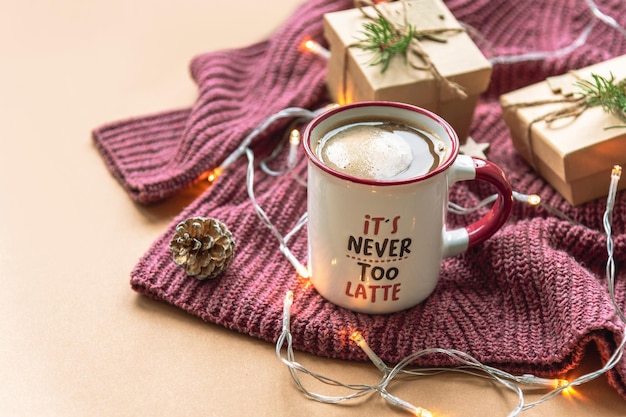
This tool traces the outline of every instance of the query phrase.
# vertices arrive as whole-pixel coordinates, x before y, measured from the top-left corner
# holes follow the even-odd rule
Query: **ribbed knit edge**
[[[185,128],[186,123],[190,113],[191,109],[181,109],[138,118],[132,118],[104,125],[92,131],[92,137],[95,145],[112,174],[134,200],[144,203],[164,198],[169,194],[167,189],[163,190],[158,179],[163,177],[163,172],[171,162],[170,156],[176,148]],[[184,187],[188,182],[182,172],[172,176],[171,182],[176,183],[178,187]]]
[[[287,107],[309,108],[318,103],[325,94],[324,82],[326,61],[313,54],[302,53],[299,47],[306,38],[313,38],[324,44],[322,32],[323,14],[349,7],[350,1],[323,0],[306,2],[269,39],[244,48],[207,53],[193,59],[190,67],[191,75],[198,85],[199,97],[192,108],[177,112],[166,112],[145,118],[137,118],[107,125],[94,130],[93,137],[110,170],[135,201],[149,203],[169,197],[195,181],[201,174],[218,166],[241,142],[245,137],[267,117]],[[281,128],[285,123],[269,127],[267,134]]]

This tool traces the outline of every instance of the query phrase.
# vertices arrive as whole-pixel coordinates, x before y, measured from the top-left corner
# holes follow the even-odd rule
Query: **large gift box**
[[[510,130],[514,147],[524,159],[572,205],[578,205],[607,195],[610,182],[610,174],[614,165],[626,165],[626,123],[600,106],[583,108],[578,116],[559,117],[552,121],[543,120],[549,115],[572,108],[573,104],[563,100],[581,98],[581,81],[594,83],[597,77],[607,80],[615,79],[615,84],[626,77],[626,55],[598,64],[557,76],[503,95],[500,99],[503,110],[503,118]],[[626,187],[626,182],[621,182],[620,189]]]
[[[365,24],[373,21],[377,13],[371,6],[329,13],[324,16],[324,33],[331,51],[327,74],[327,86],[332,99],[341,104],[358,101],[383,100],[409,103],[428,109],[440,115],[452,125],[462,142],[467,138],[474,111],[479,95],[487,89],[491,75],[491,65],[441,0],[414,0],[406,3],[405,9],[403,2],[379,4],[376,9],[382,9],[392,22],[399,27],[408,23],[416,32],[441,31],[438,41],[423,37],[419,43],[440,75],[462,87],[467,95],[464,99],[441,87],[441,83],[431,71],[413,67],[407,63],[405,57],[400,54],[393,56],[387,69],[383,73],[380,65],[371,65],[376,55],[354,45],[364,38],[363,32]]]

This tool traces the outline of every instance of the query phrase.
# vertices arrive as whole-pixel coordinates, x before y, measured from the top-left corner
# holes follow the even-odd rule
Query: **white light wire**
[[[618,22],[612,17],[600,11],[598,7],[593,0],[585,0],[586,4],[593,15],[602,22],[606,24],[619,32],[622,36],[626,37],[626,29],[622,28]]]
[[[265,226],[269,229],[279,242],[279,249],[284,256],[301,275],[308,276],[307,268],[295,257],[287,245],[287,240],[294,234],[303,227],[306,217],[302,216],[297,222],[292,231],[288,233],[287,238],[283,237],[282,235],[269,218],[264,210],[257,201],[254,191],[254,153],[250,148],[246,148],[246,154],[248,158],[248,165],[246,182],[248,195],[252,203],[257,216]]]
[[[513,190],[512,196],[515,201],[532,206],[537,206],[542,209],[547,211],[554,215],[575,225],[579,225],[581,224],[562,211],[543,202],[539,196],[534,194],[530,195],[521,193]],[[448,212],[459,215],[467,215],[477,211],[482,208],[494,202],[498,198],[498,194],[493,194],[488,196],[473,206],[469,207],[465,207],[453,202],[448,202]]]
[[[615,195],[617,192],[618,183],[623,169],[617,165],[612,169],[609,196],[607,200],[607,209],[605,212],[603,219],[603,223],[607,237],[607,244],[608,260],[606,266],[606,278],[610,296],[616,312],[623,323],[626,323],[626,317],[618,304],[617,304],[615,296],[615,265],[613,256],[614,254],[614,245],[612,237],[612,214],[615,201]]]
[[[370,385],[358,384],[354,385],[350,384],[346,384],[334,379],[323,376],[312,371],[295,361],[292,335],[290,331],[290,324],[291,308],[293,301],[293,291],[288,291],[284,300],[283,309],[283,322],[282,331],[276,344],[276,353],[279,358],[288,368],[296,384],[306,396],[319,402],[333,404],[360,397],[369,393],[372,388]],[[344,388],[350,390],[355,391],[353,394],[341,396],[330,396],[321,394],[317,394],[306,389],[300,380],[298,372],[302,373],[320,381],[325,384]],[[282,349],[286,342],[287,347],[286,350],[286,358],[282,354]]]
[[[626,30],[612,17],[600,11],[598,7],[593,0],[585,0],[585,3],[593,18],[583,29],[576,39],[566,46],[553,51],[534,51],[523,54],[499,55],[489,58],[490,63],[494,65],[499,64],[513,64],[521,62],[544,60],[569,54],[586,43],[596,22],[596,19],[618,31],[623,36],[626,38]],[[489,41],[477,30],[466,23],[460,22],[467,32],[477,39],[493,54],[495,54],[495,50]]]
[[[301,276],[308,276],[307,268],[294,256],[287,245],[287,241],[306,224],[306,213],[299,219],[293,229],[284,237],[273,224],[264,210],[257,201],[254,191],[254,177],[255,173],[254,160],[254,153],[249,146],[256,137],[265,132],[272,124],[281,119],[288,118],[296,119],[291,123],[311,119],[327,110],[331,106],[326,106],[314,111],[297,107],[285,108],[265,119],[245,137],[238,147],[229,155],[215,171],[220,174],[245,153],[248,159],[248,163],[246,179],[247,192],[258,218],[272,233],[279,242],[279,250],[298,272]],[[289,157],[288,166],[284,170],[278,171],[271,170],[265,162],[278,156],[275,149],[271,155],[262,162],[261,167],[266,174],[273,176],[279,176],[293,168],[293,157]],[[300,144],[290,143],[290,152]],[[302,180],[293,173],[294,178],[302,184]],[[277,148],[283,149],[280,143]]]
[[[318,114],[326,110],[326,107],[313,111],[307,109],[296,107],[289,107],[281,110],[265,119],[245,137],[236,150],[229,155],[221,164],[220,169],[225,169],[241,156],[246,153],[246,150],[254,139],[278,120],[285,118],[301,118],[305,120],[310,120]]]
[[[288,137],[294,130],[294,127],[302,120],[309,120],[312,116],[312,111],[311,114],[306,117],[298,118],[293,121],[286,130],[289,134],[284,135],[281,141],[277,145],[269,156],[260,161],[260,167],[262,171],[271,176],[279,176],[284,174],[294,166],[293,157],[294,159],[293,146],[289,146],[289,152],[287,166],[284,167],[278,170],[273,169],[269,167],[268,163],[276,159],[284,149],[285,143],[291,144]]]

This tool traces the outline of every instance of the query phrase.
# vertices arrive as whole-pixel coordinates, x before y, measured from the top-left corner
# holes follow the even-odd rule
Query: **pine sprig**
[[[409,25],[405,33],[400,33],[393,28],[387,19],[379,15],[378,20],[364,24],[362,33],[365,37],[355,45],[363,50],[372,52],[374,57],[370,65],[375,66],[382,65],[381,73],[384,73],[388,68],[393,57],[398,54],[402,55],[406,58],[409,45],[415,34],[414,28]]]
[[[604,111],[614,115],[626,123],[626,79],[616,82],[612,73],[609,79],[596,74],[591,74],[593,80],[582,80],[575,83],[576,86],[580,88],[580,94],[584,97],[585,105],[588,107],[601,106]]]

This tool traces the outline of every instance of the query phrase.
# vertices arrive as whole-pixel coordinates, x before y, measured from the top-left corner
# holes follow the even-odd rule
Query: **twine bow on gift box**
[[[569,119],[575,119],[581,115],[590,108],[600,106],[605,113],[613,115],[626,124],[626,79],[617,81],[612,73],[608,78],[591,72],[591,79],[582,79],[577,73],[570,72],[561,76],[548,78],[547,81],[554,93],[561,92],[561,98],[536,100],[525,102],[510,103],[502,104],[502,109],[516,109],[551,104],[563,103],[568,105],[546,113],[531,120],[527,126],[525,140],[531,165],[536,169],[538,169],[535,159],[535,154],[532,148],[531,134],[534,124],[542,121],[549,125],[558,120]],[[562,78],[569,79],[568,76],[573,76],[578,80],[568,85],[560,85]],[[604,126],[604,129],[626,128],[626,125]]]
[[[609,79],[594,73],[591,74],[592,80],[582,80],[576,74],[572,73],[575,76],[580,79],[573,84],[579,89],[573,94],[564,94],[564,97],[556,99],[539,100],[527,102],[505,104],[502,108],[517,108],[556,103],[569,103],[570,105],[560,109],[555,110],[533,120],[529,125],[529,130],[533,123],[543,121],[550,123],[557,120],[571,117],[576,118],[589,108],[597,106],[601,106],[605,112],[613,115],[622,121],[626,123],[626,78],[620,81],[616,81],[612,73]],[[605,128],[617,128],[626,126],[611,126]]]
[[[440,95],[450,95],[455,98],[466,99],[467,95],[463,87],[443,76],[434,64],[420,41],[424,39],[440,42],[447,42],[440,35],[447,33],[456,33],[463,32],[463,28],[441,28],[418,30],[408,22],[408,5],[406,0],[399,0],[402,4],[402,24],[395,22],[384,4],[378,4],[370,0],[355,0],[355,5],[370,22],[365,23],[363,34],[367,37],[352,45],[367,51],[372,51],[378,56],[372,61],[372,65],[382,65],[381,73],[386,71],[393,56],[399,53],[404,55],[407,62],[413,69],[430,72],[440,88]],[[376,15],[370,14],[364,7],[371,7]],[[441,20],[446,18],[442,15],[438,15]]]

